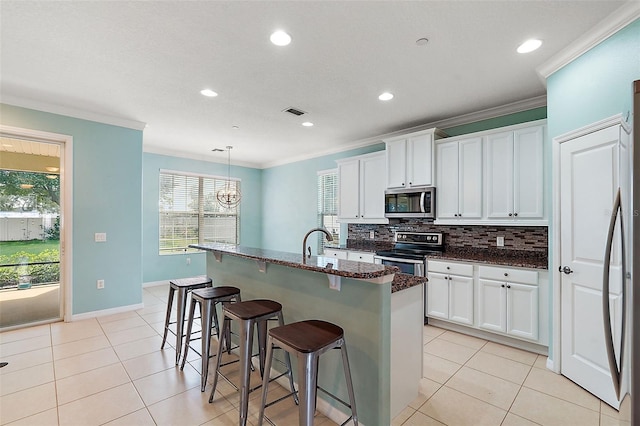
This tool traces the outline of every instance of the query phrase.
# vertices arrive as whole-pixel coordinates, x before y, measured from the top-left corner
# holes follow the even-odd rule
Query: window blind
[[[337,169],[326,170],[318,173],[318,184],[317,188],[318,194],[318,225],[327,229],[332,235],[335,241],[339,241],[339,237],[340,225],[337,221],[337,202],[338,180]],[[326,240],[325,238],[318,238],[318,253],[324,252],[324,247]]]

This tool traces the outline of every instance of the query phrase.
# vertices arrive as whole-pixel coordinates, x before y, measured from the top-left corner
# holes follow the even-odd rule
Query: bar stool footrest
[[[321,391],[325,394],[337,401],[346,407],[350,409],[351,409],[351,405],[344,401],[339,398],[333,394],[327,391],[321,387],[317,385],[317,389]]]

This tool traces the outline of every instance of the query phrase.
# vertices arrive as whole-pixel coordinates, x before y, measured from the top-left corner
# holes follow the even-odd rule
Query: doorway
[[[59,321],[64,318],[68,274],[64,254],[65,231],[64,225],[65,200],[64,179],[66,141],[64,137],[2,127],[0,131],[0,330],[3,331],[38,324]]]

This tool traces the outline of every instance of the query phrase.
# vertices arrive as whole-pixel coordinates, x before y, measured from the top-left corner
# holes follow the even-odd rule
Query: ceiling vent
[[[300,116],[305,114],[307,113],[297,108],[291,107],[288,108],[283,110],[283,112],[293,114],[291,115]]]

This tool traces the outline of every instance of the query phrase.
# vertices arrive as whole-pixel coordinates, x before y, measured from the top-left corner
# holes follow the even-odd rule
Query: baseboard
[[[162,281],[146,282],[142,283],[142,288],[152,287],[164,285],[168,285],[169,284],[169,280],[160,280]]]
[[[559,374],[560,372],[556,370],[554,361],[550,358],[547,358],[546,363],[546,368],[550,370]]]
[[[97,311],[93,311],[80,314],[75,314],[71,316],[70,321],[77,321],[99,317],[105,316],[112,315],[125,312],[132,311],[144,308],[144,303],[137,303],[139,304],[130,305],[107,309]]]

